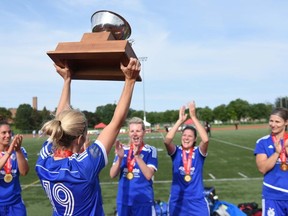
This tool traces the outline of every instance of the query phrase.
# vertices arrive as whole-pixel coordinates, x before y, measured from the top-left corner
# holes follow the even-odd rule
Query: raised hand
[[[119,142],[121,141],[117,140],[115,143],[115,154],[117,154],[119,158],[123,158],[124,157],[124,153],[123,144]]]
[[[179,116],[178,120],[182,121],[181,122],[181,123],[185,121],[186,120],[188,115],[184,113],[186,112],[185,111],[186,107],[185,106],[181,106],[183,107],[180,107],[179,112]]]
[[[196,117],[196,106],[194,101],[193,101],[188,104],[190,117],[193,118],[191,117]]]
[[[139,61],[135,58],[130,58],[129,64],[126,66],[124,66],[121,62],[121,70],[122,70],[124,74],[126,79],[132,79],[136,80],[139,75],[141,69],[141,65]]]
[[[23,136],[18,134],[16,135],[15,135],[9,147],[8,152],[8,153],[12,153],[13,149],[16,151],[19,151],[21,148],[23,137]]]
[[[64,68],[61,67],[56,64],[54,64],[54,68],[55,67],[57,72],[64,80],[71,79],[72,73],[69,67],[68,68],[68,64],[65,62]]]

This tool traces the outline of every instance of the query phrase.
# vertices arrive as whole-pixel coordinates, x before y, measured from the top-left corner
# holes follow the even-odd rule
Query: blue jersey
[[[63,215],[67,216],[72,215],[90,216],[95,215],[99,216],[104,215],[99,177],[100,171],[104,168],[108,161],[106,152],[103,145],[98,141],[96,141],[91,145],[81,154],[74,154],[70,157],[59,160],[54,160],[52,150],[52,142],[46,141],[43,145],[35,168],[42,185],[53,207],[53,215]]]
[[[143,174],[138,165],[136,161],[133,168],[133,178],[130,180],[126,178],[128,172],[127,163],[127,159],[130,147],[124,146],[124,157],[121,163],[120,168],[120,174],[119,179],[117,199],[117,203],[129,206],[136,205],[153,205],[154,201],[153,183],[152,179],[148,181]],[[145,144],[140,153],[141,157],[148,167],[152,167],[156,172],[157,170],[158,164],[157,151],[155,147]],[[115,156],[114,162],[118,160],[118,156]]]
[[[21,194],[21,187],[19,177],[20,173],[19,172],[17,160],[15,151],[13,151],[10,157],[11,164],[12,166],[11,170],[11,174],[13,178],[11,182],[7,184],[4,180],[4,178],[6,173],[4,167],[0,170],[0,206],[12,205],[13,204],[18,203],[22,201]],[[25,159],[28,160],[27,158],[27,154],[26,150],[22,147],[21,146],[21,150],[24,155]],[[4,155],[5,153],[4,152],[0,152],[0,154]]]
[[[206,156],[202,155],[198,147],[194,147],[194,151],[192,155],[192,163],[190,168],[190,172],[191,180],[187,182],[185,179],[186,172],[183,163],[182,146],[176,146],[175,152],[171,155],[172,163],[172,175],[173,175],[169,201],[169,215],[174,216],[180,215],[187,216],[197,215],[209,216],[210,212],[209,205],[204,195],[203,174],[203,169],[204,163]],[[188,159],[189,151],[185,151],[187,157]]]
[[[277,200],[288,200],[288,186],[287,182],[288,176],[288,172],[286,171],[281,171],[280,166],[281,162],[279,157],[274,167],[264,175],[262,194],[263,198]],[[260,154],[266,154],[268,158],[269,157],[273,154],[275,153],[275,149],[273,141],[271,135],[267,135],[257,140],[256,145],[254,152],[255,155]]]
[[[176,146],[175,152],[171,155],[172,161],[173,166],[172,167],[173,176],[171,188],[171,196],[175,196],[180,198],[186,197],[192,200],[195,199],[203,198],[204,196],[203,173],[203,169],[204,163],[206,156],[204,156],[200,153],[200,149],[198,147],[194,147],[194,152],[192,156],[192,164],[190,170],[191,181],[187,183],[184,179],[185,175],[186,175],[182,159],[182,146]],[[189,152],[186,152],[188,157]]]

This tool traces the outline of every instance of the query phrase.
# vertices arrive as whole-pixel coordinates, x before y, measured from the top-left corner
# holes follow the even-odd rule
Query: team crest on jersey
[[[181,175],[186,175],[186,174],[185,170],[183,166],[180,166],[179,169]],[[191,167],[190,170],[190,175],[193,175],[195,170],[195,167]]]
[[[275,212],[274,208],[269,208],[267,212],[267,216],[275,216]]]
[[[11,160],[16,160],[16,156],[17,155],[13,154],[10,156]]]

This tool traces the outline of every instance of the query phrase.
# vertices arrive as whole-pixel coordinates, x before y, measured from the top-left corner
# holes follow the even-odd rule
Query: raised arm
[[[64,68],[62,68],[54,63],[55,68],[59,75],[63,78],[64,82],[61,95],[57,108],[56,115],[58,114],[62,111],[70,108],[71,90],[71,74],[72,74],[67,64],[66,63]]]
[[[22,176],[23,176],[27,175],[29,171],[29,167],[28,162],[25,157],[21,149],[23,137],[22,135],[16,135],[13,140],[12,143],[16,152],[17,161],[19,172]]]
[[[172,154],[175,150],[176,146],[172,143],[175,135],[178,129],[187,118],[187,114],[185,114],[185,106],[182,106],[179,110],[179,117],[175,124],[173,126],[168,132],[166,135],[164,142],[165,146],[167,150],[168,154]]]
[[[116,140],[115,147],[115,153],[116,153],[118,157],[117,161],[115,161],[115,163],[111,166],[110,171],[110,176],[111,178],[115,178],[120,172],[120,168],[122,160],[123,160],[124,154],[123,144],[121,144],[119,140],[117,142]]]
[[[97,139],[103,144],[106,150],[106,151],[108,155],[116,139],[121,127],[125,120],[130,106],[133,91],[135,83],[140,71],[141,65],[140,67],[140,62],[136,59],[131,57],[129,63],[126,68],[122,63],[121,65],[121,69],[123,72],[125,76],[125,81],[121,96],[116,108],[113,116],[111,121],[103,130],[99,135]]]
[[[189,113],[192,120],[193,121],[196,128],[198,132],[201,139],[201,141],[199,145],[200,151],[201,149],[202,154],[206,155],[207,154],[209,139],[206,131],[202,124],[199,121],[196,115],[196,110],[195,103],[194,101],[189,103]]]

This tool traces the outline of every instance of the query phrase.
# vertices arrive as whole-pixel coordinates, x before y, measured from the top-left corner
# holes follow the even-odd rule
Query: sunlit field
[[[206,187],[214,187],[220,200],[224,200],[231,203],[236,204],[244,202],[257,202],[261,207],[261,195],[262,175],[257,171],[253,152],[256,140],[262,136],[269,133],[268,127],[245,127],[240,125],[239,129],[229,128],[224,127],[220,128],[213,127],[209,145],[209,152],[205,163],[204,172],[204,182]],[[26,177],[21,177],[22,190],[22,195],[28,211],[28,216],[51,215],[51,206],[41,187],[34,169],[37,155],[45,138],[34,138],[26,137],[23,144],[28,153],[30,168],[30,172]],[[154,184],[155,199],[159,200],[167,201],[168,199],[171,181],[171,160],[164,148],[163,140],[165,132],[159,133],[146,133],[146,143],[155,146],[158,150],[158,157],[159,163],[158,170],[155,175]],[[109,156],[109,162],[107,167],[103,169],[100,175],[104,208],[106,215],[113,215],[116,205],[115,203],[117,190],[117,179],[110,179],[109,172],[114,155],[112,150]],[[120,134],[119,139],[126,144],[127,141],[127,134]],[[180,132],[175,139],[175,143],[180,143]]]

